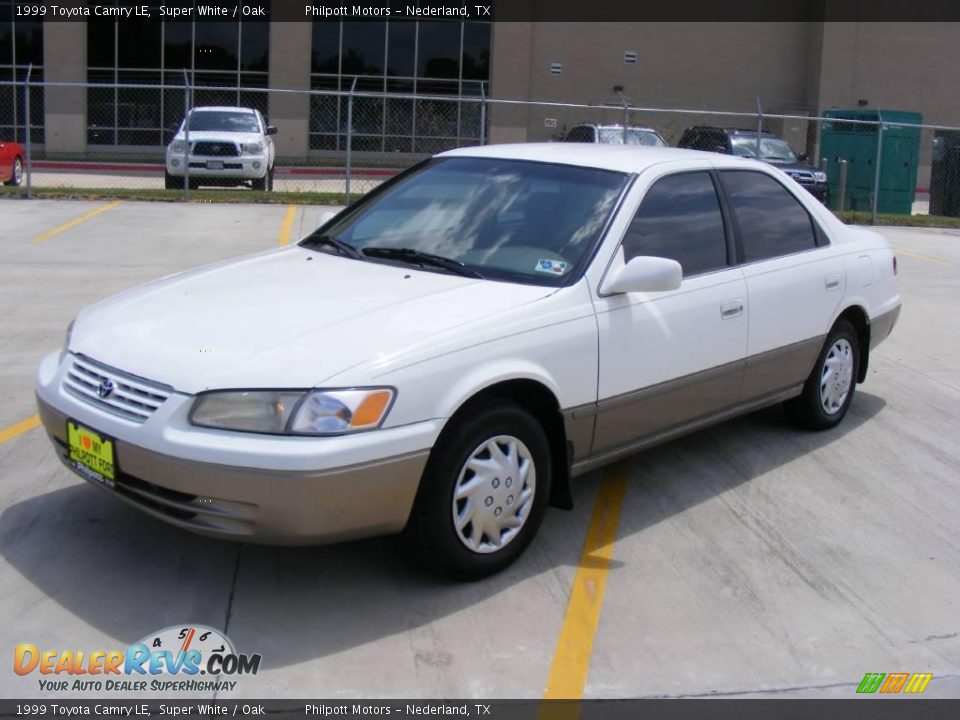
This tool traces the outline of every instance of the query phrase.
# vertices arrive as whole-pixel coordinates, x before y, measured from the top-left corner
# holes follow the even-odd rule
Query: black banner
[[[395,720],[421,720],[425,718],[485,718],[489,720],[691,720],[795,720],[810,718],[818,720],[894,720],[905,717],[914,720],[954,720],[960,716],[960,700],[864,698],[845,700],[694,699],[595,700],[587,701],[477,700],[210,700],[184,699],[127,701],[110,699],[92,700],[0,700],[0,718],[43,718],[53,720],[88,717],[169,720],[203,718],[270,718],[274,720],[324,720],[340,718],[391,718]]]
[[[39,19],[46,22],[141,20],[146,21],[181,21],[188,20],[217,22],[229,20],[294,22],[315,21],[439,21],[558,22],[763,21],[805,22],[828,21],[897,22],[960,20],[960,4],[955,0],[925,0],[921,3],[909,3],[902,0],[725,0],[687,0],[681,4],[658,0],[462,0],[367,0],[363,2],[302,0],[142,0],[13,0],[14,19]]]

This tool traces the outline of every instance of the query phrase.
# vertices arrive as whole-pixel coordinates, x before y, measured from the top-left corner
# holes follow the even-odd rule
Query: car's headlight
[[[815,181],[819,183],[823,183],[827,181],[827,174],[822,171],[814,172],[814,177]]]
[[[276,390],[227,391],[204,393],[196,399],[190,413],[190,422],[195,425],[220,429],[273,434],[314,435],[342,434],[377,428],[383,422],[393,402],[395,392],[389,388],[364,388],[358,389],[298,391]]]
[[[241,148],[242,153],[248,155],[253,155],[262,153],[263,147],[260,142],[254,142],[252,143],[242,143]]]
[[[169,147],[169,151],[174,154],[183,154],[186,149],[186,145],[184,140],[176,140],[171,143]]]

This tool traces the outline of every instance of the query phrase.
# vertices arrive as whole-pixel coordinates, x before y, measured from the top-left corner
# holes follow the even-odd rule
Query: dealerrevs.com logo
[[[196,624],[170,627],[149,635],[125,649],[84,651],[74,650],[42,649],[30,642],[16,645],[14,656],[14,672],[21,676],[37,676],[40,690],[65,692],[88,691],[142,692],[146,691],[177,692],[231,691],[237,686],[237,680],[220,678],[256,674],[259,670],[261,654],[238,654],[228,636],[213,628]]]

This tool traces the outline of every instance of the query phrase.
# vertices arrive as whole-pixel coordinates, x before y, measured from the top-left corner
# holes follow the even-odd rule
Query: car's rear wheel
[[[860,363],[860,350],[858,336],[853,326],[845,320],[839,320],[831,330],[812,370],[805,383],[801,395],[785,403],[785,409],[792,420],[803,427],[815,430],[829,429],[839,424],[847,412],[854,396]]]
[[[434,448],[423,477],[407,533],[418,559],[440,574],[460,579],[476,579],[502,570],[518,558],[529,544],[542,521],[550,491],[551,459],[547,437],[537,420],[521,407],[511,402],[480,402],[451,421]]]
[[[21,156],[16,156],[12,167],[11,178],[8,184],[13,187],[17,187],[21,185],[23,177],[23,162]]]

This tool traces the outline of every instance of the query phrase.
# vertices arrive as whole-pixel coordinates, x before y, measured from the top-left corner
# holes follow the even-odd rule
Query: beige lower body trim
[[[90,479],[92,484],[160,519],[195,532],[216,537],[269,544],[306,545],[401,532],[407,522],[429,451],[427,450],[368,463],[315,472],[272,471],[191,461],[157,453],[125,442],[115,441],[118,473],[113,489]],[[38,399],[39,415],[61,459],[66,464],[66,415]]]

